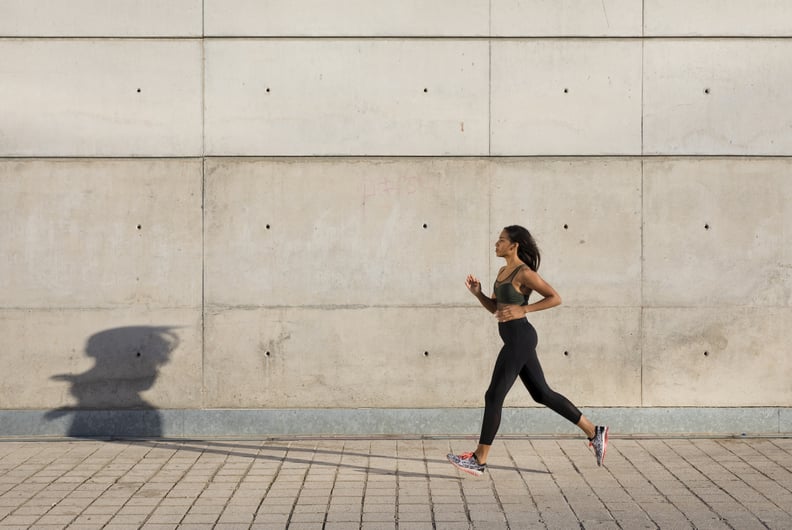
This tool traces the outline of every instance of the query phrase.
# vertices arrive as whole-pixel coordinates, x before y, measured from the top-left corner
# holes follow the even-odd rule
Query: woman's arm
[[[528,313],[548,309],[557,306],[561,304],[561,297],[550,284],[549,284],[536,272],[526,267],[517,276],[516,280],[519,286],[520,292],[525,293],[531,291],[535,291],[544,297],[540,300],[531,304],[519,306],[520,305],[505,305],[496,311],[495,315],[498,320],[503,322],[523,317]]]
[[[526,313],[548,309],[560,305],[562,301],[560,296],[551,285],[544,280],[538,273],[528,268],[524,268],[518,276],[520,291],[524,293],[530,291],[535,291],[544,297],[536,302],[522,307]]]
[[[483,307],[491,313],[495,313],[497,306],[496,299],[488,297],[481,292],[481,285],[478,279],[472,275],[468,275],[465,282],[467,288],[479,301]]]

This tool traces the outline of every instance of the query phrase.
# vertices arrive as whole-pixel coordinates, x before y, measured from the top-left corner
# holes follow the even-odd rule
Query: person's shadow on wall
[[[63,407],[47,412],[45,418],[51,421],[71,414],[72,421],[66,434],[73,437],[102,437],[125,436],[158,437],[163,435],[162,417],[156,408],[144,399],[140,393],[152,388],[159,374],[160,367],[169,361],[171,352],[178,346],[179,340],[172,327],[132,326],[105,330],[91,336],[86,343],[85,354],[95,360],[94,366],[82,374],[59,374],[52,376],[53,380],[69,382],[71,395],[78,401],[75,405]]]

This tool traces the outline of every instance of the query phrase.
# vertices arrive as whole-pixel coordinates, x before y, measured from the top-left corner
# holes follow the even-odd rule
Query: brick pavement
[[[604,468],[598,467],[582,440],[565,438],[499,438],[491,454],[489,472],[482,479],[461,474],[444,461],[444,454],[472,449],[473,439],[302,439],[223,441],[107,441],[85,440],[35,441],[0,440],[0,528],[140,529],[398,529],[481,529],[580,528],[593,529],[688,528],[715,529],[792,528],[792,438],[717,439],[612,439]]]

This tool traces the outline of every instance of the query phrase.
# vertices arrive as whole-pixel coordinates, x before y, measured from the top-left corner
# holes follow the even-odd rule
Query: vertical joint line
[[[489,1],[489,20],[488,43],[488,113],[488,151],[487,149],[488,156],[492,156],[491,142],[492,126],[492,42],[493,38],[492,31],[492,0]]]
[[[206,277],[205,264],[206,260],[205,243],[205,199],[206,177],[206,146],[205,133],[206,81],[205,18],[205,0],[202,0],[201,64],[201,190],[201,306],[201,406],[206,408],[206,369],[205,365],[206,359],[206,335],[205,331],[206,319],[205,283]]]
[[[641,206],[640,233],[640,299],[639,326],[639,344],[638,344],[640,355],[640,377],[639,381],[640,389],[640,406],[644,406],[644,328],[644,316],[645,298],[644,294],[645,274],[645,263],[644,254],[645,250],[644,237],[645,204],[644,193],[645,186],[644,183],[644,159],[642,156],[640,167],[641,178],[640,187],[640,202]]]
[[[640,267],[640,297],[639,330],[640,372],[639,378],[640,392],[640,406],[645,406],[644,387],[644,349],[645,339],[644,334],[645,292],[645,261],[644,257],[645,247],[644,235],[645,231],[644,223],[645,217],[645,201],[644,197],[645,187],[644,165],[646,152],[645,148],[644,129],[645,103],[645,45],[646,41],[645,18],[645,0],[642,0],[641,41],[641,102],[640,106],[641,118],[641,129],[640,133],[641,151],[641,184],[640,188],[641,202],[640,242],[641,246]]]

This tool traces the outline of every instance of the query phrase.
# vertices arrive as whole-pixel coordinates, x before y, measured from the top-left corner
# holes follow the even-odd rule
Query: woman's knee
[[[530,394],[533,400],[538,403],[547,406],[552,403],[553,397],[557,394],[547,386],[543,388],[536,388],[530,390]]]
[[[501,389],[497,387],[490,387],[485,393],[485,404],[489,406],[492,405],[501,406],[505,400],[506,393]]]

